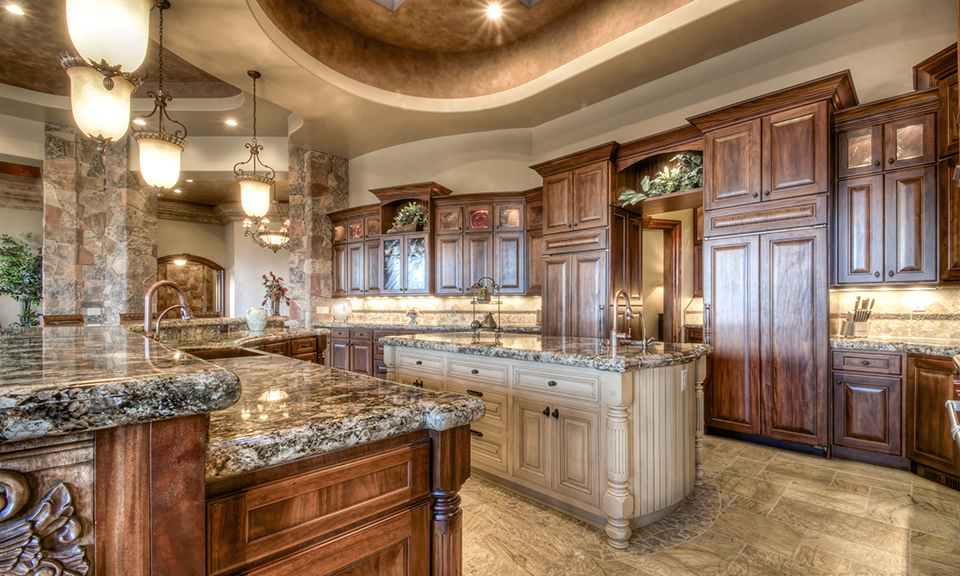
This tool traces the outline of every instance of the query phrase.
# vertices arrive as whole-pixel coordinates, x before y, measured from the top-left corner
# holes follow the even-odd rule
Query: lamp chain
[[[256,126],[257,116],[257,103],[256,92],[257,78],[253,77],[253,142],[256,143],[257,141],[257,130]]]
[[[163,95],[163,14],[164,10],[162,6],[159,9],[159,72],[158,77],[159,89],[159,93]]]

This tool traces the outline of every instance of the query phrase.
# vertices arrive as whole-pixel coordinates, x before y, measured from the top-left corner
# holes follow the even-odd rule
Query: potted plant
[[[644,199],[665,195],[703,186],[703,161],[702,156],[688,153],[680,153],[670,160],[676,164],[674,168],[665,167],[652,179],[648,176],[644,176],[640,183],[639,190],[626,190],[619,197],[622,206],[627,206],[639,203]]]
[[[0,294],[10,295],[13,299],[20,303],[19,326],[37,326],[39,315],[32,307],[40,304],[42,295],[42,250],[38,248],[35,256],[30,245],[32,233],[22,233],[20,242],[5,233],[0,238]]]
[[[271,303],[272,316],[279,316],[281,300],[289,305],[290,301],[287,295],[288,289],[282,285],[283,279],[274,275],[275,274],[271,271],[268,278],[266,274],[262,276],[266,290],[265,297],[262,303],[265,306],[269,300]]]
[[[396,232],[401,233],[417,231],[418,225],[422,231],[428,229],[429,221],[429,215],[425,213],[422,205],[415,202],[411,202],[401,207],[394,220],[394,226],[389,232]]]

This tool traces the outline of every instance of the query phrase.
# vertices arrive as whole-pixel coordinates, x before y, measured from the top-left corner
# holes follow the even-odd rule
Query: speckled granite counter
[[[270,343],[293,339],[314,337],[329,334],[329,329],[303,329],[267,328],[261,333],[254,334],[246,330],[231,331],[202,337],[198,339],[190,338],[167,338],[163,340],[163,344],[176,349],[187,352],[192,352],[227,349],[241,347],[254,347]]]
[[[421,349],[588,368],[605,371],[620,372],[682,364],[695,360],[712,350],[709,346],[701,344],[676,344],[656,343],[645,354],[639,346],[623,340],[619,343],[617,356],[611,356],[611,347],[602,345],[599,339],[547,337],[528,335],[501,335],[501,346],[494,345],[492,334],[484,334],[479,344],[473,344],[471,333],[442,333],[384,337],[380,340],[383,344]]]
[[[947,357],[952,357],[960,354],[960,340],[938,339],[903,338],[882,337],[860,338],[831,337],[830,342],[831,349],[876,351],[883,352],[896,352]]]
[[[345,329],[395,330],[402,331],[407,330],[429,332],[465,332],[469,331],[469,325],[424,325],[420,324],[412,326],[406,323],[400,324],[343,323],[325,322],[316,322],[311,325],[316,328]],[[506,333],[539,334],[541,330],[539,326],[504,326],[502,330]]]
[[[238,378],[227,370],[185,354],[122,328],[109,326],[84,326],[0,331],[0,441],[16,441],[205,413],[229,407],[240,397]]]
[[[207,448],[206,473],[208,482],[307,457],[425,429],[444,430],[478,421],[484,414],[484,403],[479,399],[449,392],[438,393],[292,359],[247,357],[217,360],[218,364],[239,376],[243,384],[242,398],[231,408],[211,415]]]

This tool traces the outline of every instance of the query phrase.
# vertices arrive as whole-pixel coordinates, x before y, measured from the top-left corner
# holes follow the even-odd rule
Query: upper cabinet
[[[856,127],[838,132],[838,162],[837,173],[840,178],[920,165],[935,162],[937,154],[935,140],[935,114],[924,114],[880,124]]]
[[[543,204],[542,213],[544,234],[551,234],[594,229],[607,226],[609,209],[611,204],[611,180],[613,172],[613,159],[618,149],[617,143],[609,143],[592,149],[530,167],[543,176]]]
[[[960,103],[958,103],[958,52],[956,43],[914,66],[914,87],[917,91],[935,87],[938,91],[939,103],[937,118],[937,144],[939,159],[960,153],[960,131],[958,131],[958,115],[960,115]]]

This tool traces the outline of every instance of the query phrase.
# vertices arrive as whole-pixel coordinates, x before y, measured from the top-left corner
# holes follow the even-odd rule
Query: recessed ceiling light
[[[175,193],[179,193],[177,194],[181,193],[181,190],[179,189],[174,189],[173,192]]]
[[[226,124],[230,126],[237,126],[237,121],[230,119],[229,119],[225,121]]]
[[[6,9],[10,12],[19,15],[24,15],[24,11],[19,6],[12,4],[8,4],[7,6],[6,4]]]
[[[501,7],[497,4],[490,4],[487,10],[487,14],[490,18],[495,19],[499,18],[502,13]]]
[[[192,179],[186,179],[185,182],[190,183],[194,182],[194,180]]]
[[[145,126],[146,124],[145,120],[144,120],[140,118],[137,118],[133,120],[133,123],[141,126]]]

